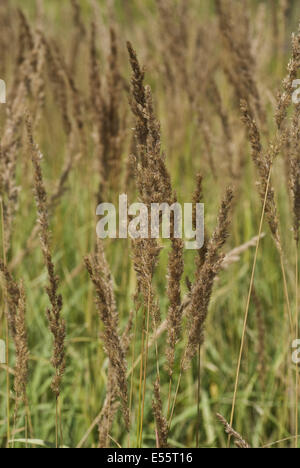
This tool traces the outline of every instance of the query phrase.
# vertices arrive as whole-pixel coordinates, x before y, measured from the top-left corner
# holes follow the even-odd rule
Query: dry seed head
[[[294,238],[298,246],[299,243],[299,238],[300,216],[300,157],[291,159],[291,164],[290,175],[291,173],[290,184],[293,201],[293,208],[294,220],[293,224]]]
[[[85,258],[85,264],[90,277],[95,287],[96,293],[96,303],[99,315],[104,327],[104,333],[103,337],[104,341],[105,349],[109,359],[111,367],[118,390],[118,394],[121,401],[124,419],[127,429],[129,429],[128,391],[127,386],[127,380],[126,375],[127,365],[118,330],[118,323],[110,280],[107,283],[107,264],[105,258],[102,244],[99,241],[97,251],[94,256],[89,256]]]
[[[19,288],[17,284],[12,277],[9,270],[3,261],[0,258],[0,270],[1,274],[4,284],[5,298],[7,302],[7,306],[5,309],[6,314],[10,332],[13,338],[15,338],[16,330],[16,318],[18,313],[18,309],[20,297],[20,292]]]
[[[289,132],[290,138],[289,143],[289,147],[287,148],[288,158],[288,163],[289,165],[288,170],[289,186],[291,193],[292,203],[293,225],[294,238],[297,245],[299,244],[300,211],[300,132],[299,128],[300,120],[300,106],[297,104],[291,123]]]
[[[219,19],[219,24],[220,30],[228,51],[232,67],[225,65],[226,69],[235,88],[236,93],[239,100],[243,99],[246,100],[249,107],[253,105],[255,111],[259,118],[260,123],[264,124],[266,120],[265,114],[262,108],[261,101],[255,77],[255,61],[251,51],[251,46],[249,42],[249,22],[245,8],[236,8],[234,1],[222,0],[216,0],[216,8]],[[233,21],[233,14],[236,16],[235,21]]]
[[[26,392],[28,377],[28,366],[29,354],[27,337],[26,318],[26,300],[24,286],[22,282],[18,285],[14,280],[5,264],[0,259],[0,272],[4,279],[5,299],[7,302],[7,308],[5,308],[10,331],[14,342],[16,357],[14,372],[14,387],[16,395],[16,400],[14,416],[16,421],[20,401],[26,403],[27,399]]]
[[[268,150],[264,153],[262,148],[260,134],[255,121],[253,118],[246,101],[242,100],[241,104],[242,120],[246,127],[247,128],[252,151],[252,158],[258,174],[258,189],[261,201],[265,206],[265,210],[271,232],[273,236],[276,246],[279,251],[281,250],[281,241],[276,203],[275,198],[275,192],[271,180],[271,170],[273,163],[279,152],[280,146],[280,142],[276,141],[274,143],[270,143]]]
[[[163,449],[168,448],[168,436],[169,430],[167,421],[163,414],[161,397],[160,392],[160,384],[158,380],[154,384],[154,398],[152,404],[154,414],[156,423],[156,428],[158,437],[159,447]]]
[[[35,196],[37,208],[40,233],[40,239],[41,247],[48,275],[48,285],[46,289],[50,302],[51,306],[46,313],[49,323],[49,327],[54,339],[53,348],[53,353],[51,362],[54,368],[55,372],[51,387],[57,399],[60,394],[61,383],[63,375],[65,371],[65,348],[66,326],[61,314],[63,305],[62,300],[62,296],[58,293],[59,279],[55,272],[55,268],[53,263],[50,245],[50,240],[48,214],[47,194],[45,189],[41,165],[41,154],[38,147],[35,143],[33,137],[31,121],[28,115],[26,121],[26,126],[30,152],[34,170],[34,180]]]
[[[168,364],[168,371],[170,376],[172,376],[175,358],[175,348],[178,341],[180,339],[182,322],[181,293],[181,281],[184,270],[184,264],[183,253],[184,245],[181,239],[172,238],[172,248],[169,255],[168,272],[167,281],[168,279],[167,293],[169,301],[169,305],[167,317],[168,327],[168,344],[166,352]]]
[[[28,377],[28,366],[29,354],[27,337],[26,320],[26,300],[24,286],[22,282],[19,287],[19,301],[17,310],[16,321],[16,332],[14,341],[15,341],[16,354],[15,375],[14,387],[16,392],[17,400],[21,400],[26,401],[26,389]]]
[[[188,311],[190,323],[187,345],[185,349],[182,361],[182,368],[185,369],[190,365],[190,362],[196,353],[199,345],[202,346],[204,339],[204,329],[215,278],[221,269],[224,257],[220,252],[221,249],[225,243],[229,234],[230,221],[230,213],[234,196],[232,188],[228,188],[222,201],[219,213],[217,225],[213,234],[207,246],[207,251],[204,264],[201,269],[201,274],[196,278],[190,294],[190,303]]]
[[[235,445],[239,448],[242,448],[247,449],[251,448],[245,440],[241,437],[241,435],[234,430],[228,423],[222,415],[218,414],[217,415],[218,420],[222,423],[225,429],[225,431],[229,436],[233,437]]]
[[[53,85],[53,89],[54,97],[57,103],[60,108],[62,121],[64,130],[67,137],[70,137],[72,130],[72,122],[69,116],[69,101],[68,90],[65,76],[64,71],[60,64],[54,49],[50,43],[43,34],[43,44],[45,48],[45,52],[46,62],[48,67],[48,71],[49,79]]]
[[[278,95],[277,107],[275,116],[278,129],[281,129],[282,124],[286,117],[288,108],[291,102],[293,90],[293,81],[297,78],[298,70],[300,66],[300,25],[297,34],[292,34],[292,56],[288,64],[287,70],[288,70],[287,75],[283,81],[282,86],[283,90]]]

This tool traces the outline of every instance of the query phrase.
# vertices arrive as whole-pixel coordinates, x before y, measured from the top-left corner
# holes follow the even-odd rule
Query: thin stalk
[[[145,363],[144,367],[143,384],[143,393],[142,402],[141,415],[140,436],[139,443],[139,447],[141,447],[142,443],[143,424],[144,412],[145,401],[146,385],[147,370],[148,358],[148,350],[149,336],[150,314],[150,303],[151,289],[151,285],[149,285],[148,295],[147,314],[146,336],[146,344]]]
[[[199,343],[198,348],[198,364],[197,368],[198,372],[197,381],[197,415],[196,434],[196,448],[199,448],[199,431],[200,411],[200,398],[201,378],[201,348]]]
[[[280,247],[279,251],[280,257],[280,261],[282,274],[284,287],[284,292],[287,306],[288,310],[289,321],[290,325],[291,333],[293,333],[293,322],[290,304],[288,290],[286,275],[284,265],[284,258],[282,248]]]
[[[59,418],[58,413],[58,397],[56,397],[56,406],[55,404],[56,410],[55,422],[56,438],[56,446],[57,450],[59,448],[58,437],[58,416]]]
[[[264,201],[260,222],[255,254],[253,264],[249,289],[248,294],[246,307],[244,319],[242,335],[240,348],[238,361],[236,373],[235,383],[232,406],[230,421],[230,425],[232,428],[233,424],[235,410],[237,395],[239,380],[241,365],[245,342],[246,333],[249,311],[254,282],[255,273],[262,230],[266,206],[270,183],[271,177],[271,169],[270,167],[267,183]],[[228,448],[230,445],[231,437],[229,434],[228,439]]]
[[[60,438],[60,446],[63,447],[63,438],[62,421],[62,405],[61,400],[60,398],[58,402],[59,408],[59,422]]]
[[[12,435],[12,439],[11,443],[13,449],[14,448],[15,440],[16,427],[17,415],[17,409],[18,401],[16,401],[15,409],[13,417],[13,426]],[[25,417],[25,421],[26,423],[26,419]]]
[[[158,348],[158,344],[156,339],[155,342],[155,347],[156,365],[156,371],[158,380],[160,381],[160,372],[159,365]],[[154,322],[154,329],[155,337],[157,334],[157,328],[156,319]],[[149,340],[148,338],[147,349],[149,349]]]
[[[141,414],[142,394],[143,376],[144,358],[145,350],[144,352],[145,340],[145,321],[146,319],[145,308],[143,308],[144,310],[143,314],[142,333],[142,343],[141,345],[142,349],[140,365],[140,369],[139,388],[139,406],[138,410],[137,427],[137,447],[139,447],[139,440],[140,428]]]
[[[30,409],[28,401],[28,398],[26,397],[25,405],[26,409],[26,419],[25,434],[26,442],[28,438],[28,431],[31,439],[33,439],[33,429],[31,416]],[[35,448],[35,446],[32,447]]]
[[[298,426],[299,403],[298,399],[299,395],[299,365],[297,361],[296,366],[296,374],[295,397],[295,448],[298,448],[298,444],[299,424]],[[296,336],[296,340],[298,339],[299,329],[299,312],[298,307],[299,303],[298,288],[298,275],[299,277],[298,266],[299,257],[298,250],[298,242],[296,242],[296,259],[295,278],[296,282],[295,299],[296,303],[295,324]]]
[[[156,367],[157,379],[160,384],[160,372],[159,365],[158,348],[158,344],[156,339],[155,341],[155,349],[156,363]],[[155,318],[154,320],[154,329],[155,337],[157,334],[157,324]],[[148,350],[149,348],[149,341],[148,339],[147,348]],[[156,430],[157,432],[157,428],[156,426]],[[170,389],[169,390],[170,392]]]
[[[263,445],[261,448],[263,449],[272,447],[276,445],[282,444],[282,443],[287,441],[294,440],[295,438],[295,436],[290,436],[292,437],[288,437],[271,443],[266,445]],[[298,437],[299,439],[299,436]]]
[[[135,357],[135,349],[137,333],[137,310],[135,310],[135,320],[134,333],[132,349],[131,363],[131,367],[133,368]],[[129,419],[131,420],[132,405],[133,397],[133,387],[134,373],[134,369],[131,374],[130,384],[130,388],[129,407]],[[130,448],[130,434],[128,434],[128,448]]]
[[[171,401],[172,385],[172,376],[170,376],[169,382],[168,399],[168,406],[167,415],[167,419],[169,419],[170,411]]]
[[[177,398],[179,391],[181,381],[182,377],[182,369],[181,369],[178,380],[176,389],[173,403],[171,413],[169,420],[169,430],[170,432],[173,417],[176,404]]]
[[[9,448],[10,434],[10,379],[8,366],[9,360],[9,344],[8,340],[9,338],[8,321],[9,320],[5,319],[6,342],[6,364],[7,362],[6,369],[6,390],[7,418],[7,448]]]
[[[28,447],[28,416],[26,412],[25,417],[25,438],[26,442],[25,445],[27,449]]]

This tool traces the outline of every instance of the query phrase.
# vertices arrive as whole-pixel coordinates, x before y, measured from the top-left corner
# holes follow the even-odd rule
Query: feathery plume
[[[26,402],[26,389],[28,377],[28,362],[29,354],[27,337],[26,318],[26,300],[24,287],[23,283],[17,284],[13,278],[9,270],[2,260],[0,258],[0,273],[4,280],[5,298],[8,307],[5,310],[7,317],[10,332],[12,336],[15,348],[16,355],[16,359],[14,377],[14,387],[16,394],[15,419],[16,419],[17,414],[20,401]]]
[[[191,300],[188,312],[190,320],[190,327],[188,335],[188,341],[182,361],[182,368],[185,369],[188,367],[191,360],[197,352],[198,346],[203,344],[204,336],[204,328],[208,312],[209,304],[215,279],[221,268],[224,257],[220,252],[227,239],[231,220],[229,215],[232,205],[234,195],[232,189],[228,188],[222,201],[219,213],[217,226],[207,246],[207,251],[204,263],[202,267],[200,276],[196,280],[192,288],[190,295]]]
[[[169,301],[169,305],[167,317],[168,329],[168,346],[166,352],[168,363],[168,371],[171,378],[172,377],[175,358],[175,348],[181,334],[182,317],[181,298],[181,281],[184,270],[183,249],[183,241],[180,239],[176,239],[172,236],[171,240],[172,244],[172,248],[169,255],[168,270],[168,274],[167,278],[168,280],[167,293]]]
[[[300,120],[300,105],[297,105],[292,120],[290,128],[290,147],[288,153],[289,165],[289,169],[288,173],[289,177],[289,186],[292,198],[293,226],[294,239],[297,245],[299,244],[300,211],[300,142],[300,132],[299,128]]]
[[[255,61],[251,51],[251,46],[249,42],[249,21],[246,15],[246,9],[242,8],[238,9],[231,0],[216,0],[216,9],[219,19],[219,27],[231,61],[232,67],[225,65],[225,68],[228,73],[233,84],[239,101],[242,99],[245,100],[250,108],[254,108],[259,118],[261,124],[265,123],[266,117],[261,105],[261,100],[257,85],[255,78]],[[234,11],[237,17],[234,23],[232,16]]]
[[[15,376],[14,386],[16,394],[17,400],[16,408],[18,405],[18,401],[22,400],[25,402],[27,398],[26,393],[26,389],[28,377],[28,364],[29,354],[27,337],[26,320],[26,299],[24,287],[22,281],[19,287],[19,300],[17,309],[17,313],[15,322],[16,330],[14,342],[15,342],[16,353]]]
[[[53,336],[54,342],[53,356],[51,362],[54,368],[55,372],[51,387],[57,399],[60,394],[62,377],[65,371],[65,348],[66,326],[61,314],[63,305],[62,296],[58,293],[59,279],[55,272],[50,246],[50,240],[48,214],[47,196],[44,184],[41,166],[41,158],[42,156],[38,147],[34,142],[31,122],[29,116],[26,117],[26,127],[30,153],[34,170],[34,174],[35,196],[38,214],[38,220],[40,231],[40,239],[42,252],[47,270],[49,283],[46,289],[50,302],[51,308],[47,309],[47,314],[50,330]]]
[[[124,143],[126,134],[123,116],[121,114],[121,107],[122,101],[121,97],[122,85],[121,87],[122,79],[119,71],[118,62],[118,52],[116,32],[112,26],[110,29],[110,52],[108,58],[108,69],[105,76],[105,81],[100,79],[100,73],[96,45],[96,28],[93,22],[91,27],[90,48],[90,89],[91,97],[90,101],[92,113],[94,118],[94,124],[95,130],[94,134],[99,170],[100,182],[98,192],[98,201],[102,200],[105,192],[111,187],[107,184],[110,181],[112,189],[117,189],[120,183],[120,179],[122,166],[122,156]]]
[[[120,337],[118,331],[118,319],[113,291],[109,272],[104,253],[103,246],[99,241],[97,245],[97,250],[95,255],[85,257],[85,264],[90,277],[95,287],[96,293],[96,303],[100,318],[104,326],[104,333],[103,337],[105,346],[105,350],[108,356],[117,386],[119,397],[122,404],[123,416],[128,430],[129,428],[128,393],[126,373],[127,365]]]
[[[55,100],[60,108],[62,121],[64,130],[67,137],[70,137],[72,130],[72,122],[69,116],[69,99],[67,85],[65,76],[64,71],[60,65],[55,52],[49,42],[44,35],[42,37],[43,45],[45,49],[45,54],[48,71],[49,78],[53,85],[53,91]]]
[[[23,119],[25,94],[25,86],[21,82],[13,99],[7,105],[7,116],[0,146],[0,195],[3,206],[3,216],[5,225],[4,242],[5,255],[7,257],[11,248],[11,241],[14,222],[14,218],[18,208],[19,188],[16,181],[16,173],[18,157],[18,152],[21,142],[21,131]]]
[[[264,205],[265,202],[265,211],[271,232],[278,250],[281,251],[281,240],[274,189],[270,180],[270,173],[273,162],[279,152],[280,147],[278,142],[270,143],[267,151],[264,155],[261,141],[260,134],[255,121],[252,116],[246,101],[242,100],[241,104],[242,120],[248,130],[250,145],[251,143],[252,154],[252,158],[259,177],[258,187],[261,200]]]
[[[160,392],[160,384],[158,380],[154,384],[154,398],[152,404],[156,423],[156,427],[158,438],[158,442],[159,448],[168,448],[168,436],[169,430],[167,421],[163,414],[161,397]]]
[[[114,419],[119,407],[118,394],[118,386],[116,380],[116,376],[114,370],[109,362],[108,374],[107,381],[108,381],[105,401],[100,415],[98,423],[99,439],[99,448],[109,448],[109,436],[110,432]],[[123,349],[124,355],[126,355],[128,351],[131,340],[131,331],[133,323],[133,313],[131,312],[125,329],[122,335],[121,340],[121,345]],[[108,273],[108,278],[110,278],[110,272],[106,272]]]
[[[7,319],[9,327],[10,332],[12,337],[15,338],[16,330],[16,320],[20,297],[20,293],[19,288],[17,284],[14,280],[9,270],[1,258],[0,260],[0,270],[4,283],[5,293],[8,307],[6,309]]]
[[[78,58],[80,50],[80,46],[82,43],[86,35],[86,29],[84,24],[82,20],[81,9],[78,0],[71,0],[71,4],[73,16],[73,22],[75,26],[76,30],[74,34],[74,38],[72,39],[70,51],[70,72],[71,76],[75,76],[76,72],[76,66],[78,62]]]

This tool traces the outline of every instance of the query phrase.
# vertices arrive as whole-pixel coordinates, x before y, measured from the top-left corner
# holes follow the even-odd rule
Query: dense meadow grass
[[[131,240],[109,239],[102,241],[111,275],[121,336],[133,316],[126,356],[130,428],[127,432],[121,405],[99,422],[108,429],[104,445],[113,447],[160,446],[159,423],[153,412],[153,387],[159,366],[162,414],[171,420],[167,441],[170,447],[226,448],[229,439],[216,415],[220,413],[230,422],[241,341],[244,332],[244,343],[232,425],[252,447],[295,447],[296,423],[296,365],[292,363],[292,343],[296,336],[297,287],[295,278],[296,252],[292,220],[299,215],[300,183],[292,195],[289,187],[292,157],[299,171],[300,144],[293,132],[292,122],[299,124],[299,107],[291,102],[291,89],[283,125],[277,130],[275,115],[290,57],[294,54],[295,80],[300,62],[299,35],[292,50],[291,32],[297,32],[300,8],[296,1],[245,1],[244,8],[234,6],[235,1],[138,1],[23,1],[9,0],[0,3],[2,56],[0,66],[0,76],[7,84],[7,103],[0,105],[1,161],[1,257],[15,281],[24,283],[29,357],[26,401],[19,399],[13,382],[16,376],[16,344],[11,334],[8,341],[8,365],[0,365],[0,446],[30,447],[63,445],[67,447],[98,447],[99,441],[98,421],[109,391],[112,364],[105,345],[104,328],[95,299],[95,289],[83,259],[95,250],[98,201],[116,202],[119,193],[128,193],[131,202],[143,199],[135,173],[140,148],[137,142],[137,116],[132,113],[131,67],[125,41],[130,41],[141,65],[145,65],[144,84],[151,85],[155,116],[161,123],[161,144],[178,202],[193,202],[197,174],[202,174],[207,238],[214,232],[225,187],[232,186],[235,193],[226,243],[220,250],[226,254],[252,240],[226,267],[216,272],[203,326],[205,339],[183,373],[176,393],[181,364],[195,316],[186,307],[180,338],[176,344],[174,370],[170,385],[166,355],[167,331],[164,325],[170,304],[167,288],[171,243],[164,240],[152,281],[154,304],[159,303],[163,331],[156,340],[152,316],[148,330],[144,315],[148,303],[137,288],[136,259]],[[50,206],[52,194],[58,197],[48,210],[51,253],[64,303],[61,312],[66,324],[65,363],[56,417],[56,398],[51,388],[54,370],[51,361],[53,339],[46,313],[50,301],[46,291],[48,275],[37,230],[36,178],[25,119],[33,121],[33,137],[44,157],[39,160]],[[240,108],[240,101],[245,100],[260,130],[262,144],[261,161],[280,141],[278,153],[271,165],[281,244],[279,249],[270,230],[268,212],[264,218],[259,245],[255,256],[264,199],[258,192],[259,175]],[[195,296],[197,252],[184,250],[184,273],[179,280],[182,300]],[[7,283],[2,277],[0,339],[7,340],[7,320],[9,308]],[[92,29],[102,98],[92,73]],[[253,287],[245,330],[244,321],[250,283]],[[114,31],[117,56],[111,46],[110,27]],[[111,115],[118,120],[116,133],[112,130]],[[250,280],[255,257],[256,265],[253,285]],[[71,123],[71,130],[66,132],[66,117]],[[292,315],[292,331],[289,325],[288,308]],[[259,95],[251,91],[252,80]],[[118,397],[111,402],[114,408],[119,402]],[[175,404],[171,419],[170,402]],[[102,143],[107,131],[108,143]],[[148,147],[148,158],[154,157]]]

